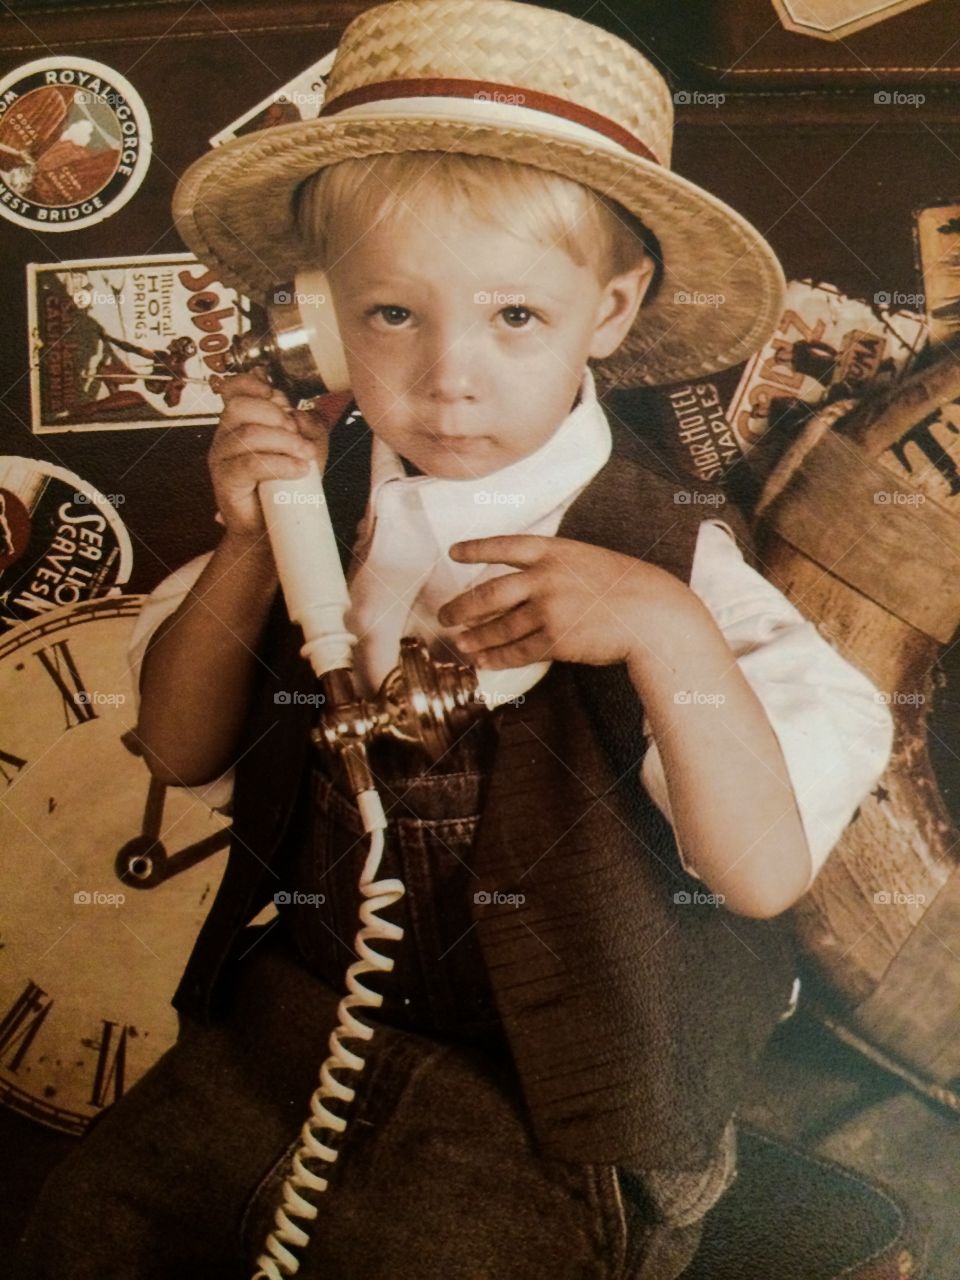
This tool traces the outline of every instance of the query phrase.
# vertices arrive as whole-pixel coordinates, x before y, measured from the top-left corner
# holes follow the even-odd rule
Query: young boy
[[[216,549],[170,576],[146,602],[131,648],[142,696],[138,729],[152,773],[234,813],[228,870],[174,1000],[182,1018],[179,1043],[99,1123],[49,1181],[27,1232],[30,1275],[143,1277],[288,1273],[342,1277],[673,1277],[693,1258],[705,1215],[736,1176],[734,1114],[750,1065],[797,998],[793,956],[782,914],[804,893],[890,754],[891,720],[872,687],[742,556],[736,516],[701,518],[702,487],[670,477],[645,434],[607,417],[596,396],[593,367],[625,385],[678,381],[733,364],[758,347],[779,316],[783,280],[771,248],[732,209],[669,172],[670,100],[666,84],[637,51],[587,23],[512,0],[423,0],[367,10],[344,33],[321,117],[252,136],[198,161],[177,190],[178,225],[199,256],[253,295],[316,263],[329,277],[354,398],[332,431],[253,373],[229,380],[209,462],[224,533]],[[501,672],[510,697],[431,765],[405,744],[377,741],[369,752],[391,823],[382,872],[402,878],[407,894],[385,914],[405,929],[374,989],[385,995],[327,1190],[310,1195],[302,1253],[263,1250],[331,1029],[356,928],[362,827],[336,762],[308,750],[313,680],[284,607],[256,489],[263,479],[297,477],[317,458],[349,576],[358,689],[370,696],[397,661],[400,636],[421,635],[435,656]],[[279,893],[279,924],[244,927]],[[726,296],[719,310],[685,302],[695,291]]]

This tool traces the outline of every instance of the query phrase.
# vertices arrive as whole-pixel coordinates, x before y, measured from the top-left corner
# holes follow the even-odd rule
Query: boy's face
[[[563,251],[472,220],[430,227],[414,215],[382,224],[358,238],[345,226],[332,238],[339,251],[327,272],[346,353],[353,395],[370,429],[427,475],[456,479],[479,478],[533,453],[551,437],[573,406],[589,355],[601,358],[614,351],[630,327],[653,269],[652,261],[603,287],[591,266],[580,267]]]

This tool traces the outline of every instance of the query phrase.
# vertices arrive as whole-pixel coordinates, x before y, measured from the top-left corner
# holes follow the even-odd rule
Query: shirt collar
[[[452,540],[486,536],[527,527],[569,501],[595,476],[611,455],[612,440],[608,419],[598,400],[592,370],[585,365],[578,401],[550,438],[533,453],[481,478],[460,480],[426,476],[407,476],[398,452],[375,434],[371,454],[371,487],[364,537],[369,537],[382,505],[382,496],[385,485],[415,489],[440,547],[445,551]]]

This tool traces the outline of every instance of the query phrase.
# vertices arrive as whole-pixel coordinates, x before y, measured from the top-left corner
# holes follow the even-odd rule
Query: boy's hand
[[[516,667],[547,659],[601,665],[624,661],[644,645],[645,615],[651,622],[653,609],[661,622],[666,608],[680,608],[691,593],[678,578],[652,564],[590,544],[563,538],[531,535],[508,535],[469,540],[451,545],[450,557],[458,562],[499,563],[518,567],[519,572],[505,574],[469,589],[443,605],[437,616],[442,625],[464,624],[466,630],[453,641],[474,665],[490,668]]]
[[[256,486],[263,480],[300,478],[306,471],[309,460],[315,457],[322,473],[325,467],[329,448],[328,430],[317,415],[294,410],[284,394],[270,385],[263,370],[224,379],[220,392],[225,405],[207,458],[222,523],[229,532],[251,537],[267,533]]]

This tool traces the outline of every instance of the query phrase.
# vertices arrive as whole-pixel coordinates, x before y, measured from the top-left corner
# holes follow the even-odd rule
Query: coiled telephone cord
[[[332,1098],[351,1103],[356,1091],[333,1077],[333,1070],[362,1071],[365,1059],[343,1047],[342,1037],[372,1039],[374,1029],[351,1014],[354,1007],[380,1007],[384,997],[359,982],[360,974],[391,971],[395,962],[369,946],[368,939],[401,940],[404,928],[378,917],[376,913],[394,904],[406,892],[403,883],[397,878],[374,881],[382,858],[387,823],[378,791],[362,791],[356,798],[365,829],[372,839],[358,884],[364,900],[358,909],[362,925],[355,938],[355,950],[360,958],[348,967],[345,980],[349,990],[338,1006],[339,1025],[330,1035],[331,1054],[320,1067],[320,1083],[310,1098],[310,1114],[301,1131],[302,1143],[292,1158],[292,1171],[282,1186],[282,1203],[275,1215],[276,1229],[269,1234],[252,1280],[280,1280],[297,1272],[301,1262],[287,1246],[303,1249],[309,1241],[308,1232],[291,1220],[295,1217],[311,1221],[317,1217],[318,1208],[304,1193],[319,1193],[327,1190],[328,1180],[311,1172],[303,1163],[308,1159],[322,1160],[333,1165],[339,1152],[319,1140],[316,1133],[325,1129],[342,1134],[348,1121],[326,1108],[323,1099]]]

